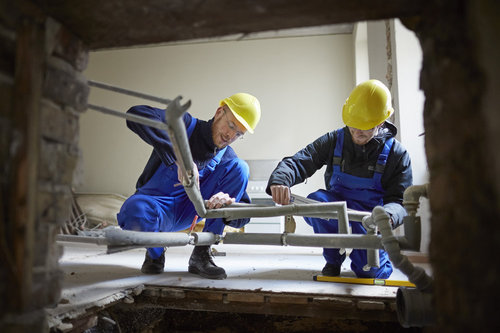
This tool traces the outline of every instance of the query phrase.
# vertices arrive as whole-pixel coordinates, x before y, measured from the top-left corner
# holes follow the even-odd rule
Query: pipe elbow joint
[[[403,206],[407,211],[410,215],[414,215],[419,207],[419,201],[420,197],[428,197],[428,192],[429,184],[427,183],[422,185],[413,185],[409,187],[404,191],[403,196]]]

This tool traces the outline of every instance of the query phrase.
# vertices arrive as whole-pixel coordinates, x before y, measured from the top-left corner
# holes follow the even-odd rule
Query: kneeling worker
[[[393,228],[400,225],[406,212],[402,205],[404,190],[412,184],[412,174],[410,158],[406,150],[395,138],[397,128],[387,120],[393,112],[391,104],[391,95],[387,87],[378,80],[370,80],[357,85],[345,102],[342,112],[342,119],[346,126],[323,135],[293,156],[284,158],[271,174],[266,191],[271,195],[276,203],[285,205],[290,203],[290,187],[303,182],[326,164],[325,180],[326,190],[320,189],[307,197],[322,202],[346,201],[347,207],[355,210],[371,212],[375,206],[383,206],[390,216]],[[359,277],[387,279],[391,274],[393,269],[386,252],[380,249],[380,268],[362,269],[367,263],[367,250],[353,249],[350,255],[352,271]],[[339,276],[346,254],[339,254],[339,249],[325,248],[323,252],[326,263],[322,271],[322,275]],[[334,219],[327,220],[319,218],[305,217],[305,221],[312,226],[315,233],[338,233],[338,221]],[[361,222],[354,221],[349,223],[354,234],[367,234]]]
[[[198,177],[202,198],[208,200],[207,208],[212,209],[238,202],[251,203],[246,190],[249,174],[248,165],[236,155],[230,144],[248,132],[252,134],[260,119],[261,111],[259,101],[252,95],[245,93],[238,93],[222,100],[212,119],[205,121],[195,118],[189,113],[184,113],[183,118],[194,163],[195,179]],[[184,230],[190,227],[196,212],[183,187],[179,185],[180,177],[172,144],[166,131],[133,122],[127,120],[127,126],[153,147],[153,151],[136,185],[136,192],[126,200],[117,216],[120,227],[126,230],[157,232],[172,232]],[[189,272],[211,279],[223,279],[227,277],[224,269],[215,265],[211,257],[210,246],[195,246],[189,261]],[[165,261],[165,248],[148,248],[141,271],[146,274],[158,274],[163,272]],[[228,223],[221,218],[206,220],[203,231],[221,235],[226,224],[239,229],[249,222],[248,218],[233,220]],[[148,106],[136,106],[129,109],[129,113],[155,120],[165,122],[165,111]]]

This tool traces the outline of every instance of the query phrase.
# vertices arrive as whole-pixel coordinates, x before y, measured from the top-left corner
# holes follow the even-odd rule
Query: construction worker
[[[391,217],[391,223],[394,228],[400,225],[406,212],[402,206],[403,191],[412,184],[412,175],[410,158],[404,147],[395,138],[397,128],[387,120],[393,112],[391,105],[391,95],[387,87],[378,80],[369,80],[355,87],[345,102],[342,112],[342,119],[346,126],[323,135],[293,156],[284,158],[271,174],[266,191],[276,203],[285,205],[290,203],[290,187],[303,182],[326,164],[325,180],[326,190],[321,189],[310,194],[308,198],[323,202],[346,201],[347,207],[356,210],[371,212],[376,205],[382,205]],[[367,250],[353,249],[350,255],[352,271],[359,277],[384,279],[389,277],[393,271],[392,266],[385,251],[380,250],[380,268],[364,267],[367,263]],[[322,250],[326,263],[321,274],[328,276],[339,276],[346,253],[341,254],[338,249],[326,248]],[[327,220],[319,218],[305,217],[305,221],[312,227],[315,233],[338,233],[338,221],[333,219]],[[350,222],[353,234],[367,234],[361,222]]]
[[[237,202],[251,203],[246,190],[249,174],[248,165],[236,155],[230,144],[248,132],[253,133],[260,119],[261,112],[259,100],[248,93],[238,93],[222,100],[212,119],[205,121],[195,118],[189,112],[183,115],[194,164],[195,179],[199,180],[202,198],[209,201],[206,205],[209,209],[218,208]],[[126,200],[117,216],[120,227],[127,230],[158,232],[173,232],[188,229],[193,222],[196,212],[183,187],[181,176],[177,166],[172,144],[166,131],[127,121],[127,126],[153,147],[153,151],[136,185],[136,192]],[[195,246],[189,261],[189,272],[211,279],[226,279],[226,274],[224,269],[215,265],[211,257],[210,246]],[[158,274],[163,272],[165,260],[165,248],[148,248],[141,271],[146,274]],[[203,231],[221,235],[226,224],[239,229],[249,222],[248,218],[234,220],[227,222],[220,218],[206,220]],[[131,108],[126,112],[159,121],[165,122],[165,110],[142,105]]]

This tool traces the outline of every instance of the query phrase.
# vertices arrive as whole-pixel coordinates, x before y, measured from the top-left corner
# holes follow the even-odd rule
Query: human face
[[[351,127],[348,127],[352,138],[353,142],[358,145],[364,145],[370,141],[375,135],[377,135],[379,129],[381,125],[379,125],[371,129],[366,130],[362,130]]]
[[[229,145],[237,139],[242,137],[246,132],[245,127],[235,118],[233,114],[228,107],[225,105],[218,108],[214,118],[214,121],[212,125],[212,137],[213,141],[217,148],[221,149]]]

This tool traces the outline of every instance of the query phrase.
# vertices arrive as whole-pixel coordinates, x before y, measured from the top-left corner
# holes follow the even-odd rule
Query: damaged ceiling
[[[242,36],[260,31],[270,31],[300,27],[310,27],[394,17],[411,16],[419,13],[428,1],[400,0],[326,0],[243,0],[239,1],[229,0],[213,0],[209,1],[197,0],[106,0],[67,1],[63,0],[32,0],[44,13],[56,19],[83,40],[91,50],[124,47],[208,38],[238,34]]]

